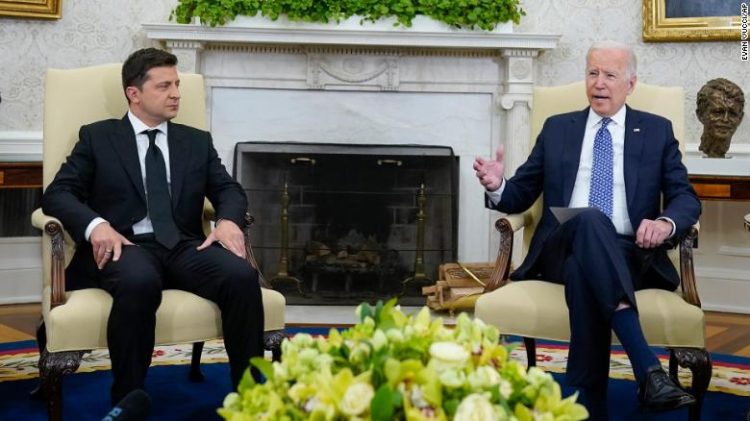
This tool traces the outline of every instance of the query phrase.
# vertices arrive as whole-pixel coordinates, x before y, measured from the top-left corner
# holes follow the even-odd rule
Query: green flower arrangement
[[[432,320],[427,307],[414,316],[407,316],[397,307],[395,298],[384,305],[380,302],[374,307],[364,303],[357,308],[360,323],[342,332],[332,328],[327,338],[298,334],[282,343],[282,361],[272,363],[259,357],[250,361],[267,379],[265,383],[257,384],[247,370],[236,392],[228,394],[218,413],[227,420],[457,420],[582,420],[588,416],[586,409],[576,402],[577,395],[562,399],[560,387],[549,374],[535,367],[527,372],[521,364],[509,359],[509,350],[499,343],[499,334],[496,328],[462,314],[457,318],[455,327],[445,327],[441,318]]]
[[[375,21],[384,17],[396,17],[397,21],[396,25],[411,27],[412,20],[417,14],[425,15],[455,27],[471,29],[493,30],[498,23],[512,21],[517,24],[525,13],[520,6],[520,0],[361,0],[179,0],[177,7],[173,10],[170,18],[174,18],[179,23],[190,23],[193,17],[199,17],[202,22],[211,26],[223,25],[241,15],[248,16],[262,15],[274,21],[284,14],[292,21],[317,22],[321,23],[336,22],[354,16],[361,16],[364,20]]]

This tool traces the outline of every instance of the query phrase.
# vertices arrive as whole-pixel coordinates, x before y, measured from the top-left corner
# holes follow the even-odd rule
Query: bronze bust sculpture
[[[708,81],[698,92],[696,104],[696,115],[704,127],[699,148],[707,156],[713,158],[724,158],[730,144],[731,138],[744,117],[744,95],[741,89],[734,83],[722,77]]]

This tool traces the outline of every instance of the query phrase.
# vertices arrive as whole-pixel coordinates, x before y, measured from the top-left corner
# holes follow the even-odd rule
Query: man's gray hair
[[[586,55],[587,61],[593,51],[602,50],[621,50],[626,52],[628,56],[626,70],[627,74],[626,77],[636,76],[637,72],[637,62],[635,54],[631,46],[627,44],[610,40],[596,42],[591,45]]]

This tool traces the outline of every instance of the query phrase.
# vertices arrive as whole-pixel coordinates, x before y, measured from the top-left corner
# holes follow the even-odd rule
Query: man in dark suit
[[[77,244],[77,249],[66,271],[67,290],[94,287],[103,288],[112,295],[113,303],[107,327],[107,337],[113,372],[112,402],[116,403],[132,390],[142,388],[154,346],[155,314],[161,300],[161,290],[171,288],[186,290],[217,303],[221,311],[225,346],[229,357],[232,384],[236,388],[251,357],[262,355],[263,314],[262,299],[257,272],[246,262],[244,238],[241,230],[247,205],[244,190],[227,173],[215,150],[209,133],[169,121],[178,113],[180,96],[177,58],[168,52],[149,48],[134,52],[122,66],[122,83],[130,111],[120,120],[106,120],[80,127],[79,140],[42,197],[42,209],[46,214],[59,218]],[[217,220],[214,231],[206,238],[202,230],[202,212],[206,196],[215,207]]]
[[[629,355],[639,387],[639,396],[644,406],[655,409],[669,409],[691,404],[695,399],[678,387],[667,375],[644,339],[638,317],[634,291],[645,288],[675,289],[680,279],[666,254],[665,241],[682,237],[699,218],[701,205],[689,181],[670,122],[662,117],[632,109],[624,104],[637,82],[635,56],[628,46],[613,41],[593,44],[587,55],[586,89],[590,107],[580,111],[551,117],[546,121],[529,157],[512,178],[504,180],[503,148],[499,148],[493,161],[477,158],[474,165],[477,177],[485,188],[488,207],[509,213],[523,212],[543,193],[543,214],[524,262],[510,277],[514,279],[536,278],[564,284],[570,317],[571,337],[567,376],[570,385],[582,388],[584,401],[595,419],[606,418],[606,394],[612,329]],[[567,221],[559,224],[550,207],[588,208]]]

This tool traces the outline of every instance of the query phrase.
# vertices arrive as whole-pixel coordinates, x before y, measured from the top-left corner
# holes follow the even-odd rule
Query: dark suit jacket
[[[655,219],[661,216],[671,218],[676,226],[675,238],[680,238],[697,221],[701,211],[701,204],[688,180],[686,169],[683,164],[678,142],[674,136],[671,124],[666,118],[629,108],[626,114],[624,148],[624,176],[628,214],[634,230],[638,228],[643,219]],[[538,276],[534,267],[546,238],[558,225],[549,207],[565,207],[569,204],[576,179],[589,108],[580,111],[553,116],[547,119],[528,159],[506,183],[500,203],[496,206],[488,205],[502,212],[511,213],[523,212],[533,204],[540,194],[544,194],[543,214],[530,245],[529,252],[521,266],[512,275],[513,280]],[[679,278],[664,249],[658,249],[653,258],[653,269],[674,287],[679,283]]]
[[[126,236],[132,235],[132,225],[147,215],[146,198],[133,129],[127,115],[121,120],[109,119],[81,127],[78,141],[53,181],[47,188],[42,198],[43,213],[59,218],[78,246],[68,269],[67,289],[91,285],[83,285],[85,278],[96,278],[97,271],[90,244],[84,237],[86,227],[96,217],[101,217],[108,221],[115,230]],[[216,218],[233,220],[238,226],[243,227],[247,203],[243,189],[227,172],[215,151],[210,133],[187,126],[169,122],[168,135],[172,205],[174,218],[183,238],[205,239],[202,229],[202,218],[205,196],[209,199],[216,210]]]

